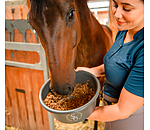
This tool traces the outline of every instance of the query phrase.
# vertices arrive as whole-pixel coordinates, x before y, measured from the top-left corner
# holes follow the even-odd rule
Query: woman
[[[107,122],[105,124],[105,130],[144,130],[144,0],[113,0],[114,5],[112,11],[115,18],[117,22],[117,26],[119,30],[117,34],[116,39],[113,45],[104,58],[104,64],[97,67],[92,68],[78,67],[77,70],[83,70],[88,71],[92,73],[97,77],[105,72],[106,79],[104,84],[103,95],[105,106],[100,106],[95,108],[94,112],[87,119]]]

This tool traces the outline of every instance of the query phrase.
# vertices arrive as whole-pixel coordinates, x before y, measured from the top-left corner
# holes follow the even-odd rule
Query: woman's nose
[[[114,15],[118,20],[118,18],[122,18],[122,9],[118,7],[118,9],[117,7],[114,13]]]

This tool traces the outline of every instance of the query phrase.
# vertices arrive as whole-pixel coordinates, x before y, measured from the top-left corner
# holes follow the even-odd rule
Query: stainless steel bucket
[[[41,88],[39,94],[39,100],[42,106],[43,107],[49,112],[53,115],[53,117],[57,119],[57,120],[61,122],[70,124],[79,122],[84,120],[85,119],[93,112],[96,105],[96,100],[100,92],[100,84],[98,80],[95,76],[90,73],[83,71],[79,71],[77,72],[76,73],[76,83],[80,83],[82,84],[87,82],[88,79],[89,81],[89,87],[95,89],[95,94],[93,98],[87,103],[84,105],[80,107],[75,109],[62,111],[58,110],[52,109],[45,105],[45,103],[43,101],[46,97],[49,92],[50,79],[46,81],[42,87]]]

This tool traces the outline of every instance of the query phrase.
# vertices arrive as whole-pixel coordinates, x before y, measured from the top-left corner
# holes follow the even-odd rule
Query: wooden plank
[[[15,126],[15,121],[12,110],[12,103],[11,101],[11,106],[6,106],[9,104],[5,104],[5,109],[7,109],[9,111],[10,115],[5,118],[8,118],[8,123],[7,121],[8,124],[6,125],[14,126]],[[8,72],[9,74],[9,68],[5,67],[5,74],[6,72],[5,77],[6,83],[5,84],[7,89],[8,87],[7,91],[8,89],[7,93],[9,91],[10,93],[10,91],[9,87],[10,89],[10,84],[9,79],[10,81],[9,77]],[[9,96],[11,100],[12,99],[10,94],[9,92]],[[7,98],[6,97],[5,102],[7,102]],[[6,122],[4,123],[6,124]],[[6,91],[6,90],[5,89],[5,91]]]
[[[30,79],[32,93],[30,94],[32,95],[33,107],[35,114],[34,112],[34,117],[36,121],[37,130],[45,129],[44,122],[42,107],[39,102],[39,97],[38,99],[39,93],[39,91],[41,87],[44,83],[44,78],[43,71],[36,70],[32,70],[32,77],[30,77],[31,81]],[[36,55],[29,56],[31,55],[27,54],[26,59],[26,61],[24,62],[30,61],[30,63],[36,59],[38,59]],[[47,116],[47,124],[48,124],[48,114]],[[49,125],[47,125],[46,128],[46,129],[49,128]]]
[[[14,32],[14,42],[24,42],[23,34],[18,31],[20,30],[15,29]]]
[[[41,105],[39,101],[39,98],[38,99],[38,103],[40,107],[41,115],[43,126],[45,130],[49,130],[49,126],[48,117],[48,113]],[[38,83],[38,89],[37,93],[38,91],[38,96],[39,96],[39,92],[41,88],[44,83],[44,76],[42,71],[37,75]],[[43,76],[42,77],[42,75],[43,75]]]
[[[5,5],[5,19],[13,19],[12,14],[11,8],[13,8],[11,6],[7,6],[7,8]]]
[[[22,81],[21,83],[23,87],[24,85],[24,89],[26,93],[26,102],[28,114],[28,120],[29,124],[28,129],[30,130],[34,130],[38,129],[36,127],[36,123],[34,117],[34,112],[32,100],[32,96],[31,93],[32,93],[30,81],[32,76],[32,71],[29,69],[21,68],[20,71],[20,80]]]
[[[10,110],[10,114],[13,116],[11,116],[12,124],[11,122],[12,126],[16,127],[20,127],[19,123],[20,125],[19,113],[18,108],[18,104],[17,99],[15,88],[17,84],[17,80],[15,76],[13,75],[16,75],[16,71],[17,71],[15,67],[7,67],[6,65],[6,71],[9,85],[8,88],[10,93],[11,103],[12,101],[12,106]]]
[[[5,30],[5,41],[9,41],[9,35],[8,30]]]
[[[18,81],[17,85],[15,89],[17,94],[18,108],[20,119],[20,129],[23,129],[28,130],[29,126],[28,117],[28,113],[26,107],[27,109],[26,102],[26,93],[24,87],[24,85],[20,83],[22,83],[22,78],[21,80],[20,75],[22,75],[22,73],[20,73],[20,69],[22,68],[17,68],[17,72],[15,73],[17,73],[16,77],[18,80],[16,81]]]
[[[15,6],[11,5],[13,6],[5,6],[5,19],[12,19],[10,20],[19,19],[27,19],[28,7],[28,5],[21,5]],[[12,13],[12,10],[14,10],[14,13]]]
[[[14,61],[25,63],[25,59],[26,55],[25,57],[26,53],[25,51],[17,51],[19,50],[15,51],[16,56],[15,54],[15,56],[16,60]]]
[[[18,101],[20,115],[20,119],[21,125],[20,123],[21,129],[28,130],[29,128],[29,122],[28,117],[29,119],[28,114],[27,106],[26,97],[26,93],[25,88],[23,82],[27,82],[25,81],[23,81],[22,76],[22,75],[26,74],[21,72],[22,68],[18,68],[18,74],[19,76],[17,78],[19,82],[18,81],[19,86],[17,86],[16,91],[17,91]],[[14,51],[16,52],[15,57],[16,61],[20,61],[25,62],[25,57],[24,59],[25,55],[25,52],[23,51]]]
[[[43,116],[41,109],[41,105],[40,105],[38,96],[39,90],[39,86],[41,87],[44,82],[43,76],[43,72],[42,71],[38,71],[38,73],[36,70],[32,72],[32,78],[31,76],[32,80],[32,90],[33,94],[32,92],[33,96],[33,98],[34,104],[33,102],[35,112],[35,116],[36,122],[37,130],[41,130],[44,129],[43,124],[43,119],[42,114]],[[41,84],[41,80],[42,78],[43,82]],[[40,79],[39,77],[38,75],[40,75]]]
[[[25,56],[25,62],[23,63],[28,63],[35,64],[40,62],[40,57],[38,53],[36,52],[32,52],[26,51]]]
[[[21,10],[20,11],[20,6],[11,6],[11,9],[15,9],[14,12],[15,13],[12,13],[14,19],[22,19]]]
[[[41,130],[44,129],[43,126],[43,120],[40,119],[44,119],[43,118],[41,114],[41,110],[40,112],[41,107],[39,103],[38,96],[38,86],[40,85],[41,87],[41,84],[39,84],[39,80],[38,78],[37,80],[37,74],[38,76],[40,72],[41,80],[43,76],[44,78],[43,73],[43,71],[32,70],[32,77],[30,77],[30,81],[31,87],[30,85],[31,89],[30,87],[31,91],[31,99],[33,107],[34,115],[34,119],[36,122],[36,128],[37,130]],[[29,55],[30,54],[25,53],[27,54],[25,58],[25,62],[30,61],[31,63],[34,59],[34,57]],[[42,84],[44,83],[44,80],[42,80]]]
[[[28,9],[28,5],[21,5],[20,7],[20,11],[22,15],[21,14],[22,18],[23,19],[27,19]]]
[[[44,126],[44,130],[49,130],[49,128],[50,130],[49,125],[48,112],[42,107],[43,114]]]
[[[11,56],[12,50],[5,49],[5,60],[7,60],[11,61]]]
[[[8,90],[9,84],[7,74],[7,72],[5,75],[5,124],[8,125],[12,126],[13,124],[12,120],[11,119],[13,118],[11,112],[10,114],[12,104],[10,95],[9,88]],[[5,67],[5,72],[7,71]]]
[[[21,51],[11,50],[5,49],[5,60],[14,61],[18,62],[27,63],[33,64],[41,62],[40,61],[40,57],[38,53],[36,52],[25,51]],[[32,56],[32,60],[31,58]]]
[[[26,31],[26,35],[27,43],[37,43],[35,34],[31,31],[33,30],[27,29]]]
[[[33,54],[32,59],[33,57],[32,61],[34,61],[34,64],[37,63],[41,62],[40,61],[40,57],[38,53],[36,52],[31,53]]]
[[[25,97],[26,98],[25,94],[21,93],[22,92],[17,92],[17,96],[19,108],[20,118],[20,129],[28,130],[29,129],[29,125],[27,113],[26,108],[26,103],[25,99],[26,101]],[[18,89],[16,90],[20,90],[22,89]]]

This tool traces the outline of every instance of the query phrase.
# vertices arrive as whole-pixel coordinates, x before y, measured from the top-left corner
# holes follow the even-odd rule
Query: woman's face
[[[137,29],[137,31],[143,27],[144,27],[144,2],[140,0],[113,0],[113,6],[112,10],[113,14],[114,15],[117,22],[117,26],[119,30],[132,30],[136,31]]]

